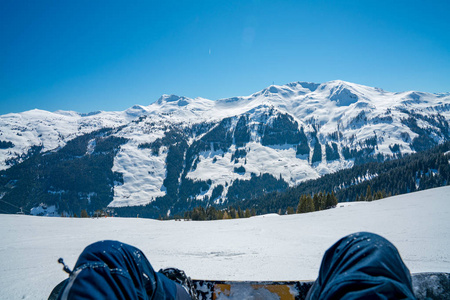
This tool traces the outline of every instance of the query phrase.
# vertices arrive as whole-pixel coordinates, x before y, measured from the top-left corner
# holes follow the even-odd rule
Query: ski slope
[[[266,215],[244,219],[196,222],[114,218],[88,219],[57,218],[16,215],[0,215],[0,287],[2,299],[46,299],[54,286],[67,277],[56,260],[61,256],[69,266],[73,267],[80,252],[90,243],[105,239],[119,240],[134,245],[143,250],[156,269],[173,266],[183,269],[193,278],[233,280],[296,280],[316,278],[324,251],[342,236],[358,231],[370,231],[383,235],[396,245],[411,272],[439,271],[450,272],[450,186],[435,189],[388,198],[368,203],[339,204],[335,209],[299,215],[280,216],[276,215]]]

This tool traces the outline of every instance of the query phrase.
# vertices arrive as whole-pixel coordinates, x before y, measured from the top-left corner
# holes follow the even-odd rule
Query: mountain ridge
[[[382,160],[424,150],[449,140],[450,94],[435,94],[412,91],[396,93],[339,80],[320,84],[303,82],[295,82],[284,85],[272,85],[251,95],[215,100],[169,95],[163,95],[155,102],[147,106],[136,105],[118,113],[103,111],[85,114],[61,111],[53,112],[38,110],[0,116],[0,168],[5,172],[34,155],[38,146],[40,155],[50,155],[65,148],[69,141],[80,138],[84,153],[95,153],[96,145],[109,138],[120,138],[120,143],[110,142],[107,154],[113,156],[113,166],[108,172],[119,173],[123,181],[112,184],[109,206],[145,205],[159,200],[170,215],[176,209],[181,210],[195,202],[227,203],[229,190],[246,181],[270,186],[275,190],[297,185],[306,180],[312,179],[371,160]],[[41,193],[58,192],[68,194],[66,190],[49,185]],[[10,191],[4,187],[0,191],[6,198]],[[83,191],[87,195],[92,195],[93,191]],[[103,182],[110,182],[112,174]],[[93,135],[88,138],[81,138],[86,135]],[[70,159],[79,159],[78,155]]]

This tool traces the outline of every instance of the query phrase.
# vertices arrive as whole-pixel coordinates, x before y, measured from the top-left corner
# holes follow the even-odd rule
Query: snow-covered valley
[[[159,221],[148,219],[126,218],[110,218],[90,219],[38,217],[18,215],[0,215],[0,234],[2,241],[0,248],[0,290],[4,299],[46,299],[54,286],[66,277],[56,259],[63,257],[69,266],[73,267],[80,252],[89,244],[99,240],[112,239],[135,245],[143,251],[156,269],[173,266],[183,269],[193,278],[241,280],[291,280],[316,279],[323,252],[343,235],[359,231],[368,231],[381,234],[395,244],[411,272],[441,271],[450,272],[450,186],[440,188],[412,193],[371,202],[340,204],[334,209],[305,214],[280,216],[276,215],[266,215],[243,219],[198,222],[176,221]]]

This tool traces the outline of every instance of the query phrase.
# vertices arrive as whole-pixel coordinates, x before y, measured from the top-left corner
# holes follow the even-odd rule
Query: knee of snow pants
[[[190,299],[187,293],[182,286],[170,280],[162,274],[155,272],[142,251],[130,245],[116,241],[101,241],[90,245],[83,251],[76,262],[75,267],[66,284],[60,293],[58,299],[181,299]]]
[[[308,294],[307,299],[415,299],[412,287],[410,272],[403,262],[395,246],[383,237],[372,233],[362,232],[345,236],[326,251],[321,264],[318,277]]]

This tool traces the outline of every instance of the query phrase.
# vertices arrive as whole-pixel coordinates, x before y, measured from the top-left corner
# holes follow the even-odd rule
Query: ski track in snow
[[[368,203],[364,202],[339,204],[335,209],[299,215],[279,216],[274,214],[254,217],[247,219],[196,222],[174,221],[160,221],[148,219],[121,218],[84,219],[39,217],[16,215],[0,215],[0,230],[2,241],[0,248],[0,288],[3,299],[46,299],[54,286],[67,277],[57,259],[62,256],[71,269],[82,250],[91,243],[106,239],[112,239],[131,244],[143,250],[155,269],[173,266],[185,270],[191,278],[225,280],[307,280],[316,278],[322,257],[326,249],[343,236],[358,231],[369,231],[383,235],[396,245],[411,272],[441,271],[450,272],[450,186],[430,190],[393,197]]]

